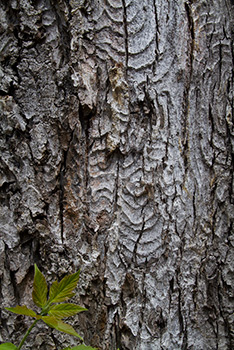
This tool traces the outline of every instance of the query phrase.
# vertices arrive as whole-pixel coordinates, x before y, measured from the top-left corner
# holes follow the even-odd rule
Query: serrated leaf
[[[48,326],[55,329],[60,331],[77,337],[83,341],[82,337],[77,333],[71,325],[65,323],[60,319],[56,318],[52,316],[43,316],[42,319]]]
[[[48,314],[57,318],[61,318],[69,317],[75,315],[80,312],[85,311],[87,311],[87,309],[75,304],[69,303],[65,303],[67,304],[60,304],[51,306],[49,311]]]
[[[74,295],[73,291],[76,287],[79,279],[80,270],[78,272],[71,275],[65,276],[60,282],[54,281],[50,289],[49,296],[49,302],[50,304],[64,301],[70,298]]]
[[[4,343],[0,345],[0,350],[16,350],[18,349],[14,344],[10,343]]]
[[[38,268],[36,264],[34,264],[35,272],[34,277],[33,288],[32,297],[35,304],[36,305],[41,308],[42,308],[46,305],[47,301],[47,297],[48,289],[45,277],[44,276]]]
[[[25,306],[17,306],[15,307],[6,307],[5,309],[9,311],[20,315],[24,315],[36,318],[40,318],[40,316],[36,314],[33,310],[30,309]]]

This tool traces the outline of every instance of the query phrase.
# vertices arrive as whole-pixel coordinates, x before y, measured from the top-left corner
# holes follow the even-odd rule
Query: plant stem
[[[27,331],[19,345],[17,349],[20,350],[24,343],[26,339],[30,333],[32,329],[36,324],[39,320],[40,319],[36,319],[32,324],[28,330]]]

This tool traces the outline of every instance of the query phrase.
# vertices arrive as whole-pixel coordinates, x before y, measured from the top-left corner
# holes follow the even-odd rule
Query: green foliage
[[[75,293],[73,292],[77,285],[79,279],[80,271],[73,274],[65,276],[60,282],[53,282],[49,291],[49,298],[47,298],[48,292],[48,287],[44,276],[35,263],[35,270],[33,288],[32,297],[34,304],[41,309],[39,314],[25,306],[8,307],[7,310],[17,314],[31,317],[35,319],[33,323],[26,333],[18,347],[11,343],[5,343],[0,345],[0,350],[20,350],[32,329],[39,320],[45,322],[48,326],[57,330],[77,337],[82,341],[83,341],[82,337],[77,333],[71,325],[62,321],[63,318],[73,316],[80,312],[88,310],[87,309],[75,304],[69,303],[56,304],[67,300],[72,297]],[[66,350],[97,350],[93,348],[82,344],[71,348],[66,348]]]
[[[79,338],[83,341],[82,337],[77,333],[76,332],[71,325],[68,324],[55,317],[51,316],[45,316],[41,318],[43,319],[42,320],[50,327],[65,333],[75,336]]]
[[[48,312],[49,315],[59,318],[69,317],[74,315],[78,313],[83,311],[87,311],[87,309],[75,304],[65,303],[67,304],[64,304],[52,305],[49,311]]]
[[[20,315],[24,315],[37,318],[41,318],[41,316],[37,315],[33,310],[29,309],[25,306],[17,306],[15,307],[10,307],[4,308],[7,310]]]
[[[79,279],[79,276],[80,272],[78,271],[77,273],[70,275],[66,276],[58,283],[57,281],[53,282],[53,283],[50,289],[49,296],[49,304],[54,303],[56,303],[64,301],[70,298],[74,295],[73,291],[77,284]]]
[[[43,308],[47,303],[47,297],[48,289],[45,277],[43,275],[39,269],[38,268],[36,264],[34,265],[35,271],[33,287],[32,297],[34,304],[41,308]]]
[[[14,350],[18,349],[14,344],[10,343],[5,343],[0,345],[0,350]]]

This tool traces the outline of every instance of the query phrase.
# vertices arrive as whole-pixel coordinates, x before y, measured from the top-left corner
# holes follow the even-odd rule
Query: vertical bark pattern
[[[89,312],[80,316],[75,323],[87,342],[104,350],[132,350],[179,349],[230,350],[234,347],[233,330],[233,285],[234,281],[233,226],[234,211],[233,182],[234,159],[233,98],[233,2],[228,0],[167,1],[163,0],[48,0],[26,1],[7,0],[0,3],[1,62],[0,75],[1,134],[0,221],[0,271],[2,304],[6,306],[28,302],[32,286],[33,262],[37,263],[50,280],[81,268],[80,302],[89,308]],[[25,323],[1,310],[2,339],[17,339],[24,329]],[[45,330],[42,326],[33,347],[37,349],[59,349],[70,341],[69,337],[49,333],[48,342],[44,338]]]

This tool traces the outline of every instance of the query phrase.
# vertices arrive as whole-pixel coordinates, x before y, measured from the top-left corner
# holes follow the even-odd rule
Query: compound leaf
[[[5,309],[9,311],[20,315],[24,315],[37,318],[40,318],[40,316],[36,314],[33,310],[30,309],[25,306],[17,306],[15,307],[6,307]]]
[[[71,325],[65,323],[59,319],[55,317],[51,316],[43,316],[42,319],[48,326],[55,329],[68,334],[75,336],[79,338],[83,341],[82,337],[77,333]]]
[[[46,281],[44,276],[38,268],[36,264],[34,264],[35,272],[34,277],[33,288],[32,297],[35,304],[36,305],[41,308],[42,308],[46,305],[47,301],[47,297],[48,289]]]
[[[10,343],[4,343],[0,345],[0,350],[16,350],[18,349],[14,344]]]
[[[66,303],[64,304],[60,304],[51,306],[49,311],[48,314],[57,318],[63,318],[72,316],[78,313],[83,311],[87,311],[87,309],[75,304],[70,303]]]
[[[71,275],[65,276],[60,282],[54,281],[50,289],[49,296],[49,303],[55,303],[64,301],[70,298],[74,295],[73,291],[76,287],[79,279],[80,270],[78,272]]]

